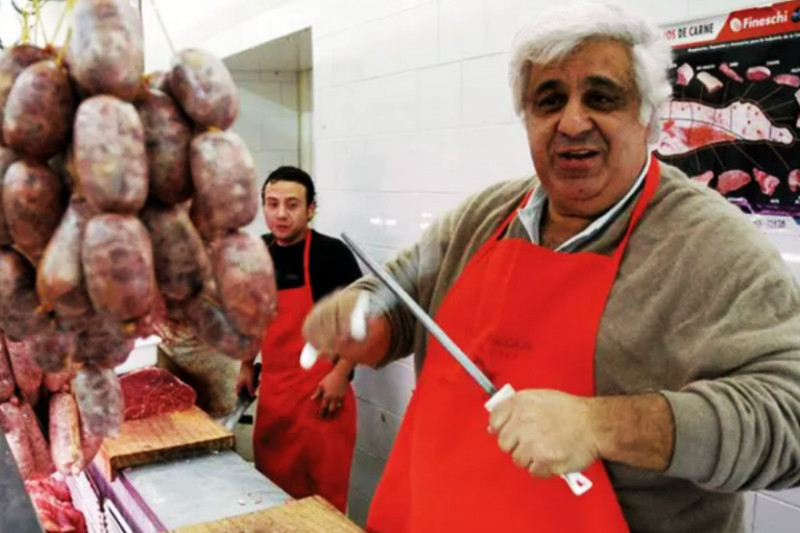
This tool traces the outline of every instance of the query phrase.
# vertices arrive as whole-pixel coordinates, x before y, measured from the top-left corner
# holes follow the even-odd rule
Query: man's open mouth
[[[595,150],[585,149],[587,150],[573,150],[561,152],[557,155],[568,160],[575,161],[585,160],[595,156],[599,154],[599,151]]]

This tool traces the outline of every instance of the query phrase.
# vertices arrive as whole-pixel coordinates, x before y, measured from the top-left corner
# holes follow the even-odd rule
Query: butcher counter
[[[163,460],[140,464],[136,461],[126,463],[134,466],[112,469],[103,453],[108,451],[108,440],[89,468],[81,474],[68,480],[76,505],[86,516],[90,532],[157,533],[165,532],[188,533],[223,532],[322,533],[357,533],[362,531],[321,498],[309,498],[295,502],[280,488],[265,477],[227,445],[219,451],[197,448],[188,456],[172,457],[163,454]],[[207,390],[197,376],[187,373],[173,351],[158,343],[154,337],[129,356],[129,370],[156,364],[190,380],[200,391]],[[139,437],[156,449],[159,445],[151,429],[136,426],[138,420],[123,424],[119,440],[136,440],[123,437]],[[204,400],[202,407],[226,410],[231,408],[200,394]],[[197,436],[197,423],[194,418],[192,435]],[[208,423],[212,423],[210,416],[201,413]],[[217,363],[214,374],[220,376],[220,369]],[[151,454],[133,454],[138,459]]]
[[[189,409],[123,422],[118,437],[105,440],[93,462],[79,475],[66,478],[74,505],[85,517],[89,533],[209,533],[213,532],[260,533],[358,533],[362,531],[319,496],[294,501],[284,491],[261,474],[252,465],[231,449],[234,436],[196,405]],[[30,499],[23,486],[5,439],[0,433],[0,525],[0,533],[41,533]],[[156,357],[157,337],[137,341],[137,347],[123,366],[117,369],[119,373],[154,365],[176,368],[172,357]],[[204,407],[214,406],[221,411],[230,408],[207,396]],[[171,350],[159,350],[164,355],[174,356]]]
[[[120,471],[113,481],[109,480],[97,463],[92,464],[84,473],[68,480],[76,507],[85,514],[90,532],[129,533],[146,533],[263,532],[356,533],[362,531],[321,498],[292,501],[285,492],[262,475],[233,451],[225,451],[190,458],[127,468]]]

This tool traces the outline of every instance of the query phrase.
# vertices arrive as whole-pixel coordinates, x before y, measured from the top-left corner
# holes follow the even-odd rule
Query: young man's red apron
[[[591,490],[578,498],[560,477],[542,480],[515,466],[510,456],[500,450],[496,437],[487,432],[489,416],[483,407],[488,398],[483,391],[436,341],[431,338],[422,373],[395,446],[375,495],[366,528],[372,533],[444,533],[448,532],[559,533],[619,533],[629,531],[601,460],[583,472],[595,484]],[[518,391],[529,389],[555,389],[582,396],[593,396],[595,344],[599,323],[629,236],[658,185],[659,167],[652,158],[645,185],[626,235],[612,257],[591,253],[558,253],[520,239],[500,239],[517,211],[513,213],[471,260],[445,297],[435,320],[499,387],[509,382]]]
[[[320,402],[310,400],[318,384],[334,368],[330,361],[320,359],[309,372],[299,366],[299,356],[305,344],[301,331],[304,320],[313,306],[309,261],[311,236],[310,230],[305,239],[304,262],[305,285],[299,288],[279,291],[277,319],[269,325],[261,346],[262,372],[253,437],[253,449],[257,469],[296,499],[319,494],[343,512],[346,508],[351,464],[356,439],[356,406],[352,386],[348,388],[341,407],[333,419],[324,420],[320,418]]]

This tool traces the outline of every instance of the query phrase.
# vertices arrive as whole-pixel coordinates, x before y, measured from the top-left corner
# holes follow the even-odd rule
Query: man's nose
[[[579,137],[589,132],[593,129],[594,125],[586,108],[579,100],[571,99],[563,109],[558,124],[557,131],[571,138]]]

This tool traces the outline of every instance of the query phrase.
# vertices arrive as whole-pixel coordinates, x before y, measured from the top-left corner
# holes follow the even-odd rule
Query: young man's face
[[[264,192],[264,198],[263,211],[267,225],[274,236],[278,245],[286,246],[296,243],[305,237],[309,224],[314,212],[314,204],[308,205],[306,199],[306,187],[300,183],[289,181],[276,181],[268,184]]]

